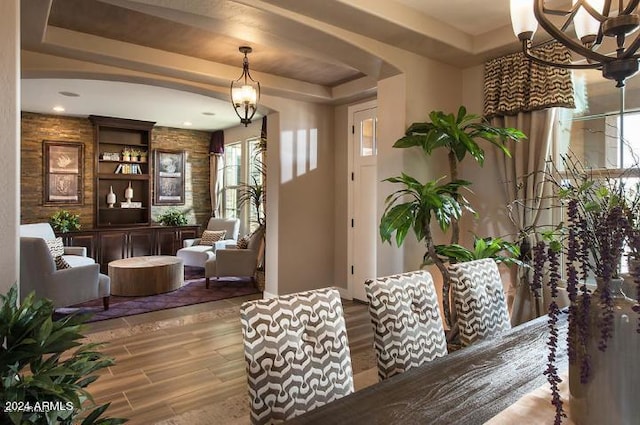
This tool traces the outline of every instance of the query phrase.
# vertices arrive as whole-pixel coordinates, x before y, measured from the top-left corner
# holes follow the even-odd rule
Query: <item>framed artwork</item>
[[[44,195],[43,204],[46,206],[66,204],[83,204],[83,176],[84,144],[81,142],[73,142],[53,141],[45,140],[43,143]]]
[[[185,205],[185,150],[177,151],[156,149],[154,152],[154,205]]]

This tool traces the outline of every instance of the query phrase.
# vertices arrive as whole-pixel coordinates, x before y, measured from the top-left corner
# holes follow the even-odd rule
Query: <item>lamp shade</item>
[[[585,42],[585,39],[594,38],[597,36],[600,26],[600,21],[594,17],[582,6],[580,6],[576,13],[574,20],[574,28],[577,36],[581,41]],[[587,3],[599,13],[602,13],[604,5],[604,0],[589,0],[584,2]],[[573,5],[574,5],[580,0],[573,0]]]
[[[224,133],[221,129],[212,133],[210,141],[210,145],[209,150],[210,154],[220,155],[224,155]]]
[[[513,31],[518,38],[532,39],[534,34],[537,29],[538,23],[534,13],[533,0],[510,0],[510,11]]]

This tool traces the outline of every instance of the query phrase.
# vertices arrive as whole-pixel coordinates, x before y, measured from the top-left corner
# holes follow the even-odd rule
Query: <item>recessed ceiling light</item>
[[[203,115],[212,116],[213,116],[216,114],[212,112],[202,112]]]
[[[65,110],[65,108],[61,106],[54,106],[53,109],[53,111],[58,112],[64,112]]]
[[[191,126],[192,124],[191,122],[187,121],[183,122],[183,125],[186,126]]]
[[[60,91],[58,93],[64,96],[71,97],[78,97],[81,96],[77,93],[66,91]]]

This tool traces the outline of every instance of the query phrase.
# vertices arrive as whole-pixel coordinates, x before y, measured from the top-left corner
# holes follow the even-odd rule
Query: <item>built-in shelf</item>
[[[151,204],[151,156],[147,162],[100,159],[103,153],[120,153],[125,147],[140,148],[149,154],[151,150],[151,132],[155,123],[151,122],[98,116],[89,117],[94,126],[95,148],[95,163],[95,222],[97,227],[145,226],[151,224],[150,210]],[[116,206],[125,199],[125,192],[130,186],[133,191],[133,201],[142,203],[142,208],[121,208]],[[121,165],[135,165],[139,173],[114,173]],[[107,195],[112,191],[116,196],[116,204],[115,208],[109,208],[106,201]]]

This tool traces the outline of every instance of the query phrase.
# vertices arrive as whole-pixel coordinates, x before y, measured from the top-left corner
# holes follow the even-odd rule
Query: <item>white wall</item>
[[[272,126],[271,114],[269,118],[267,168],[268,177],[267,256],[267,293],[282,294],[334,285],[334,155],[333,110],[331,106],[308,103],[275,97],[263,96],[265,106],[277,111],[278,125]],[[276,230],[270,225],[274,220],[277,224]],[[276,249],[275,255],[269,255]]]
[[[0,4],[0,68],[0,124],[0,148],[3,152],[0,156],[0,220],[0,244],[4,249],[4,253],[0,257],[0,269],[2,273],[0,279],[0,293],[5,293],[18,279],[19,270],[18,255],[19,246],[18,241],[19,209],[20,202],[19,183],[20,168],[19,145],[19,127],[20,70],[19,63],[20,47],[19,24],[19,0],[2,0]]]

